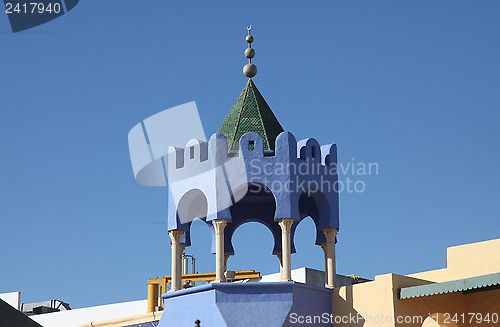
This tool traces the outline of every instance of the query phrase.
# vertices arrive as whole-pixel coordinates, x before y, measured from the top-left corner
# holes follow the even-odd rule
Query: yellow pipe
[[[148,279],[148,312],[153,312],[155,308],[158,304],[158,300],[160,293],[159,287],[161,286],[161,294],[166,293],[167,291],[166,286],[171,283],[171,276],[165,276],[161,278]],[[183,282],[189,280],[194,282],[199,281],[210,281],[215,280],[216,275],[215,271],[211,273],[206,273],[188,274],[182,275],[181,279]],[[234,280],[243,279],[260,278],[260,272],[256,272],[253,270],[248,270],[244,271],[236,271]],[[163,308],[163,298],[160,298],[160,304]]]
[[[148,283],[148,314],[149,312],[153,312],[155,311],[155,307],[158,306],[159,289],[159,285],[158,284]]]
[[[206,273],[188,274],[182,275],[182,281],[190,280],[191,281],[208,281],[215,280],[216,272]],[[243,279],[256,278],[260,278],[260,272],[256,272],[253,270],[248,270],[246,271],[235,271],[235,279]],[[171,284],[171,276],[165,276],[162,278],[149,279],[147,283],[161,284],[165,279],[167,284]],[[162,290],[163,293],[166,292]]]

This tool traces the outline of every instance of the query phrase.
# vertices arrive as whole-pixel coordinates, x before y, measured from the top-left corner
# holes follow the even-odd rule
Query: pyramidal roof
[[[227,138],[229,150],[239,150],[239,140],[241,136],[248,132],[256,132],[261,136],[264,142],[264,150],[274,150],[276,137],[284,130],[259,91],[252,80],[253,79],[249,79],[246,85],[220,128],[218,132],[222,134]]]

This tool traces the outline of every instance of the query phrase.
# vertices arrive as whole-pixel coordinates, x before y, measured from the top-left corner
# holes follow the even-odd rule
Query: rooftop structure
[[[498,252],[498,240],[476,246],[472,245],[463,251],[448,251],[455,255],[446,269],[404,276],[393,274],[377,276],[373,282],[355,276],[350,279],[336,275],[335,258],[336,235],[339,229],[339,202],[337,184],[337,149],[335,144],[321,145],[313,138],[297,141],[293,134],[283,129],[252,80],[258,70],[251,61],[255,54],[250,44],[254,41],[249,29],[245,54],[249,61],[242,71],[249,80],[217,133],[213,134],[208,141],[196,138],[180,146],[169,147],[168,156],[162,158],[169,182],[168,225],[172,254],[171,275],[162,278],[171,281],[171,291],[161,295],[165,309],[158,327],[190,325],[196,320],[207,326],[289,326],[299,323],[313,323],[318,326],[342,325],[347,326],[401,326],[396,319],[414,316],[421,321],[412,322],[411,326],[426,327],[433,325],[432,311],[437,314],[438,326],[447,326],[443,319],[458,306],[462,312],[496,313],[500,304],[498,286],[500,282],[498,259],[492,258],[490,254]],[[279,260],[280,273],[271,278],[234,283],[226,282],[227,259],[235,253],[231,241],[232,236],[238,227],[249,221],[263,223],[273,233],[274,245],[272,252]],[[191,245],[190,227],[194,219],[200,219],[208,225],[212,234],[212,251],[215,255],[216,270],[213,283],[182,289],[181,258],[185,248]],[[312,277],[300,281],[291,272],[291,255],[294,251],[294,232],[298,223],[307,216],[311,216],[316,226],[316,242],[325,252],[325,273],[309,273]],[[381,322],[382,317],[389,317],[390,321]],[[355,322],[351,324],[351,316],[355,316]],[[148,143],[149,150],[154,146]]]
[[[284,130],[252,79],[257,74],[257,67],[251,62],[256,53],[251,46],[254,40],[249,27],[246,39],[248,47],[244,52],[249,61],[242,70],[248,81],[217,133],[213,134],[208,141],[195,138],[180,146],[169,146],[168,155],[161,159],[168,177],[168,225],[172,254],[171,289],[168,295],[163,294],[165,310],[178,310],[183,302],[205,301],[208,293],[221,294],[227,291],[234,295],[225,298],[224,302],[248,301],[247,292],[256,292],[270,299],[284,292],[287,296],[290,307],[294,305],[294,294],[302,292],[314,294],[309,304],[317,308],[331,308],[330,293],[335,284],[335,245],[339,222],[337,159],[337,149],[335,144],[321,145],[313,138],[297,141],[292,133]],[[271,253],[277,256],[280,269],[280,281],[266,284],[250,285],[252,283],[224,285],[228,258],[235,253],[231,240],[237,228],[247,222],[258,222],[263,224],[273,233],[274,245]],[[181,259],[185,248],[191,245],[191,223],[198,218],[207,224],[212,234],[212,251],[215,255],[216,269],[213,286],[201,288],[197,286],[187,292],[182,290],[182,269]],[[316,226],[316,244],[325,251],[325,280],[318,289],[302,286],[293,281],[291,273],[291,254],[295,252],[294,241],[295,230],[300,221],[311,216]],[[133,147],[135,141],[144,143],[147,138],[141,139],[142,127],[136,126],[129,135],[132,162],[141,168],[148,159],[133,159],[138,152]],[[162,318],[161,326],[172,326],[188,322],[167,315]],[[266,309],[271,303],[266,300],[256,300],[255,305]],[[147,146],[141,144],[143,154],[158,146],[148,142]],[[278,311],[272,313],[277,317],[285,316],[288,310]],[[230,319],[225,316],[209,321],[219,326],[217,319]],[[158,142],[159,134],[155,132],[154,139]],[[218,306],[217,301],[207,305]],[[152,295],[155,285],[150,285]],[[153,181],[150,185],[162,185]]]
[[[336,145],[332,144],[322,146],[313,138],[297,141],[291,132],[284,131],[273,113],[251,79],[256,73],[256,68],[251,62],[255,52],[250,46],[254,39],[250,34],[246,37],[249,47],[245,52],[249,60],[243,71],[249,79],[244,89],[219,130],[206,142],[194,139],[188,142],[185,147],[169,147],[167,171],[169,180],[168,228],[172,243],[172,290],[180,290],[180,258],[184,248],[190,246],[190,227],[193,220],[197,218],[206,222],[212,232],[212,250],[216,255],[216,282],[223,282],[229,256],[235,254],[231,241],[232,236],[237,228],[247,222],[260,222],[269,228],[274,237],[273,254],[278,256],[281,263],[282,281],[291,281],[291,253],[295,252],[293,241],[295,228],[302,219],[311,215],[315,223],[317,231],[316,244],[324,248],[327,274],[326,286],[334,287],[335,270],[334,257],[335,237],[339,227],[337,156]]]
[[[32,303],[22,303],[22,312],[29,316],[32,315],[63,311],[71,310],[69,304],[56,299],[51,300],[47,301]]]

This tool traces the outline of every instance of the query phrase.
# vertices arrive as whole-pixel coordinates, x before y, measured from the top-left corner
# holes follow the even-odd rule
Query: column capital
[[[185,232],[181,230],[172,230],[168,232],[170,239],[171,237],[172,244],[175,244],[180,243],[181,236]]]
[[[294,219],[289,218],[280,219],[278,223],[281,228],[283,234],[284,233],[289,234],[291,230],[291,226],[293,225],[294,221]]]
[[[321,243],[320,245],[326,255],[327,247],[327,242],[323,242],[325,243]]]
[[[322,230],[325,235],[328,243],[332,243],[331,242],[335,243],[335,238],[338,232],[338,229],[334,228],[326,228]]]
[[[215,231],[216,235],[223,234],[225,228],[227,224],[227,221],[224,219],[218,219],[216,220],[212,220],[212,223],[215,229]]]

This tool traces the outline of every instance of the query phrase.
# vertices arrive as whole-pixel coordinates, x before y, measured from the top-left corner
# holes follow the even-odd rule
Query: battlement
[[[277,253],[280,247],[279,228],[274,222],[285,217],[298,221],[308,215],[312,215],[317,227],[317,244],[324,242],[323,228],[338,228],[337,149],[334,144],[320,146],[317,140],[310,138],[297,142],[291,132],[283,132],[277,136],[274,151],[264,151],[264,141],[259,134],[252,132],[243,135],[239,140],[239,151],[229,151],[230,145],[224,134],[214,133],[208,142],[192,139],[182,148],[170,147],[168,159],[169,203],[169,230],[181,229],[187,232],[191,221],[196,217],[206,217],[207,221],[218,219],[235,220],[232,230],[245,220],[243,212],[239,212],[233,217],[233,210],[242,210],[231,207],[238,202],[240,207],[249,204],[239,203],[251,188],[254,192],[257,184],[260,190],[268,190],[272,197],[276,209],[268,212],[266,218],[260,213],[255,213],[275,234],[275,246],[273,251]],[[233,249],[229,238],[226,245],[230,254]],[[189,245],[189,237],[181,241]],[[244,209],[253,211],[264,210],[253,208]]]
[[[187,166],[191,166],[208,160],[208,143],[200,140],[195,139],[191,139],[184,148],[170,146],[168,151],[169,159],[169,168],[179,169]]]
[[[305,161],[312,164],[320,164],[324,166],[329,166],[337,161],[337,149],[335,144],[330,144],[321,146],[315,138],[308,138],[297,142],[292,133],[284,131],[276,139],[274,151],[264,150],[264,145],[262,137],[257,133],[252,132],[244,134],[239,141],[239,151],[228,151],[229,146],[226,138],[223,134],[217,133],[213,134],[209,142],[193,139],[188,142],[184,148],[174,147],[169,147],[168,166],[169,172],[186,168],[193,168],[200,165],[216,167],[223,164],[229,160],[236,158],[247,160],[254,159],[265,158],[269,160],[273,158],[281,162],[294,162],[298,160]]]

